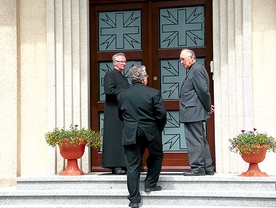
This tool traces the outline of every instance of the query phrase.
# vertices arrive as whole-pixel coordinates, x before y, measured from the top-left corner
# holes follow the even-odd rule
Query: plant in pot
[[[265,133],[259,133],[255,127],[253,131],[249,131],[241,130],[241,133],[236,136],[233,138],[229,139],[230,145],[229,149],[233,152],[240,154],[242,158],[245,162],[249,163],[249,167],[247,171],[242,173],[241,176],[267,176],[266,172],[261,172],[258,166],[258,163],[262,162],[265,158],[267,150],[276,153],[276,141],[274,137],[270,136],[269,136]]]
[[[78,125],[74,125],[70,124],[69,129],[61,128],[56,128],[51,131],[45,132],[45,139],[48,145],[54,147],[59,146],[61,156],[67,160],[67,165],[64,171],[59,175],[84,175],[84,173],[79,169],[78,165],[77,160],[83,156],[85,150],[85,146],[93,147],[99,149],[101,145],[101,135],[99,131],[95,131],[83,128],[79,129]]]

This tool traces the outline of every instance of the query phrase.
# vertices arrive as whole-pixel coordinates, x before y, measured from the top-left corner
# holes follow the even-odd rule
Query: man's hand
[[[211,108],[209,112],[207,113],[211,115],[213,113],[214,113],[215,110],[214,107],[215,109],[214,105],[211,105]]]

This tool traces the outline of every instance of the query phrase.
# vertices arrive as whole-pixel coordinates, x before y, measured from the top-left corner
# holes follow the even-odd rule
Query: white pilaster
[[[241,129],[250,130],[256,128],[261,132],[266,132],[275,137],[276,133],[275,125],[276,119],[274,107],[276,105],[275,84],[276,81],[275,62],[271,55],[275,54],[276,42],[274,37],[276,34],[276,27],[274,23],[276,20],[275,12],[276,4],[275,0],[227,0],[213,0],[213,24],[214,68],[214,93],[216,111],[215,116],[216,159],[216,168],[218,173],[230,173],[239,174],[247,169],[248,165],[241,159],[240,155],[230,152],[228,139],[233,137],[239,133]],[[269,153],[265,161],[260,164],[261,170],[271,175],[276,174],[275,162],[276,160],[274,153]]]
[[[89,38],[88,34],[89,28],[89,4],[88,0],[61,1],[47,0],[47,51],[48,91],[48,106],[49,106],[48,121],[49,131],[56,127],[64,127],[68,128],[70,124],[77,124],[81,127],[88,128],[90,123],[89,106]],[[64,161],[59,154],[53,149],[49,154],[49,171],[60,172],[65,166]],[[86,148],[85,154],[80,161],[80,166],[84,172],[90,172],[90,160],[89,153],[90,149]],[[55,164],[54,170],[51,164]]]
[[[214,36],[213,40],[214,52],[214,90],[215,106],[216,110],[215,115],[215,120],[216,156],[216,164],[217,172],[222,173],[237,173],[245,169],[245,163],[241,160],[240,156],[230,152],[229,147],[228,139],[234,136],[243,129],[253,129],[253,100],[252,55],[252,4],[251,0],[213,0],[213,24]]]
[[[17,68],[18,62],[18,45],[17,36],[18,30],[17,25],[18,21],[17,10],[17,0],[0,0],[0,40],[0,111],[0,156],[1,160],[0,165],[0,187],[12,184],[14,179],[17,175],[18,167],[18,155],[17,153],[19,148],[18,143],[19,131],[18,127],[19,121],[17,108],[18,110],[19,101],[17,98],[19,85],[17,77],[18,77],[18,72]],[[2,179],[8,179],[3,182]]]

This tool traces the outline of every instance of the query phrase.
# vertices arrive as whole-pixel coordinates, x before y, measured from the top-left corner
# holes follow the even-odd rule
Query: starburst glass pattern
[[[100,62],[99,65],[99,83],[99,101],[105,101],[104,86],[104,77],[107,72],[112,70],[114,69],[113,62]],[[135,65],[141,65],[141,61],[127,61],[126,66],[126,68],[123,73],[127,78],[130,84],[131,84],[131,82],[129,78],[129,74],[128,69],[129,69]]]
[[[185,79],[187,70],[182,66],[178,59],[170,59],[166,60],[161,60],[160,62],[161,70],[161,88],[162,98],[165,100],[174,100],[179,99],[179,93],[180,87],[182,83]],[[203,65],[205,65],[205,60],[204,58],[200,58],[196,60]]]
[[[183,123],[180,123],[179,120],[179,112],[177,111],[167,111],[167,123],[162,133],[162,139],[163,147],[163,151],[182,151],[187,150],[187,146],[185,140],[184,127]]]
[[[134,10],[132,11],[127,11],[105,12],[99,12],[99,51],[122,50],[134,50],[141,49],[141,10]]]
[[[162,137],[163,151],[167,151],[167,152],[171,151],[175,152],[178,151],[185,151],[187,148],[185,140],[184,129],[184,124],[179,122],[179,112],[177,111],[167,111],[167,123],[162,133]],[[103,136],[104,127],[103,129],[104,123],[104,112],[99,113],[99,119],[100,129]]]
[[[194,7],[172,8],[160,9],[160,48],[173,48],[186,47],[205,46],[205,21],[204,6],[198,6]]]
[[[186,151],[187,149],[187,145],[185,139],[184,124],[179,122],[179,112],[177,111],[167,111],[167,123],[162,133],[162,137],[163,151],[166,152],[173,152]],[[99,119],[100,129],[103,136],[103,131],[104,131],[103,127],[104,123],[104,112],[99,113]]]

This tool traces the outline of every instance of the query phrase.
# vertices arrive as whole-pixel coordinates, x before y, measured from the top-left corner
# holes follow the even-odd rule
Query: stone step
[[[276,207],[276,177],[242,177],[230,175],[222,175],[216,174],[213,176],[192,176],[186,177],[181,174],[175,174],[162,173],[158,184],[162,186],[162,191],[147,193],[143,191],[145,174],[141,174],[141,190],[142,200],[141,207],[148,208],[164,207],[169,208],[187,207],[191,208],[196,207],[229,207],[241,208],[250,207]],[[92,174],[81,176],[61,176],[55,175],[51,176],[23,177],[19,177],[17,181],[17,186],[3,189],[0,189],[0,207],[13,208],[31,207],[42,208],[48,207],[65,208],[75,207],[78,208],[112,208],[128,207],[128,201],[127,197],[128,193],[126,183],[126,175]]]
[[[35,205],[26,205],[28,206],[23,205],[20,205],[16,206],[5,206],[0,208],[124,208],[128,207],[129,208],[128,205],[123,205],[125,206],[119,205],[107,205],[103,206],[99,205],[86,205],[88,206],[82,205],[60,205],[62,206],[56,205],[51,206],[47,205],[43,205],[39,206]],[[142,205],[139,207],[144,208],[182,208],[186,207],[191,208],[210,208],[210,206],[190,206],[183,205],[179,206],[175,205],[171,206],[163,205],[159,205],[155,206],[151,205]],[[229,208],[249,208],[252,206],[228,206],[226,207]],[[211,206],[213,208],[224,208],[227,206]],[[265,208],[272,208],[274,207],[265,206]]]
[[[10,205],[12,206],[5,206],[2,208],[124,208],[128,207],[129,208],[128,206],[114,205],[107,205],[103,206],[99,205],[86,205],[88,206],[82,205],[63,205],[59,206],[55,205],[51,206],[47,205],[44,206],[44,205],[39,206],[35,205],[30,205],[24,206],[26,205],[20,205],[16,206]],[[172,205],[174,206],[170,206],[164,205],[166,206],[161,205],[155,206],[149,205],[142,205],[141,208],[181,208],[185,207],[192,208],[210,208],[210,206],[186,206],[180,205],[182,206],[178,206]],[[244,207],[245,206],[227,206],[227,208],[248,208],[248,206]],[[212,208],[225,208],[225,206],[212,206]],[[274,208],[272,207],[265,207],[268,208]]]
[[[199,190],[162,190],[162,191],[147,193],[141,191],[142,199],[142,203],[148,206],[164,205],[169,206],[183,206],[181,205],[190,206],[240,206],[261,207],[265,205],[265,207],[276,207],[276,191],[257,191],[255,190],[252,192],[240,190],[233,191]],[[116,205],[124,207],[128,206],[127,194],[127,190],[80,190],[18,190],[15,188],[14,190],[4,191],[6,192],[0,191],[0,204],[2,208],[5,205],[15,205],[20,206],[33,204],[37,206],[62,206],[67,205],[96,206]]]
[[[183,176],[179,174],[170,175],[168,174],[161,174],[160,176],[158,185],[162,186],[163,190],[206,190],[204,189],[213,190],[233,190],[266,191],[275,191],[276,177],[242,177],[230,175],[198,176]],[[68,190],[92,190],[100,188],[102,190],[108,190],[113,189],[126,190],[126,175],[96,174],[98,175],[70,176],[57,176],[59,175],[40,177],[19,177],[17,180],[17,190],[61,190],[63,189]],[[145,174],[142,174],[140,180],[140,186],[143,190],[144,184]]]

